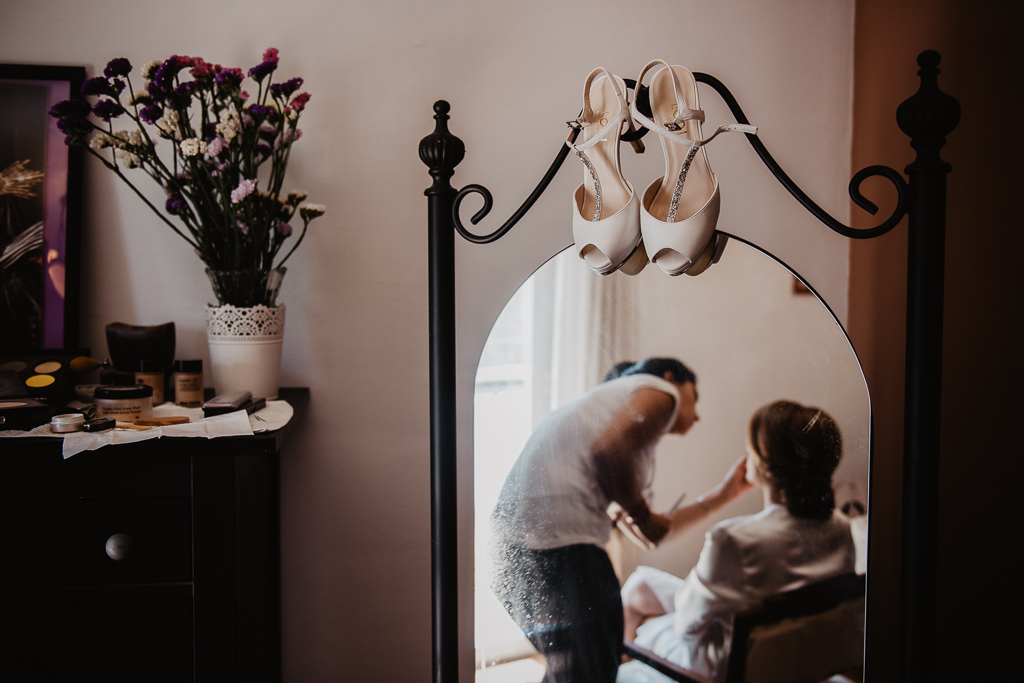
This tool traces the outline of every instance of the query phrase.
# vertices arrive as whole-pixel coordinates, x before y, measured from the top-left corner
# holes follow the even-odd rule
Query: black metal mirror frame
[[[960,103],[938,89],[940,54],[927,50],[918,56],[920,89],[896,109],[898,127],[909,137],[918,157],[904,169],[909,179],[887,166],[870,166],[854,174],[848,190],[854,202],[874,216],[878,208],[860,193],[860,184],[871,175],[887,178],[897,190],[897,205],[890,216],[874,228],[859,230],[845,225],[820,208],[788,177],[755,134],[747,134],[748,141],[775,177],[806,209],[832,230],[852,239],[869,239],[886,233],[908,215],[908,269],[900,615],[900,680],[915,683],[931,680],[934,675],[936,575],[941,393],[946,177],[952,168],[939,153],[960,119]],[[564,144],[539,184],[513,216],[494,232],[482,236],[468,232],[457,213],[463,198],[474,193],[482,195],[485,205],[470,220],[475,226],[491,208],[491,193],[482,185],[469,185],[457,191],[449,182],[466,152],[463,142],[448,131],[450,105],[442,100],[435,103],[435,131],[420,142],[419,157],[428,167],[434,184],[424,192],[428,198],[431,442],[433,683],[455,683],[458,679],[458,620],[455,295],[455,232],[473,243],[484,244],[500,239],[530,210],[564,162],[570,148]],[[695,79],[719,92],[738,123],[749,123],[735,98],[719,80],[708,74],[694,73]]]

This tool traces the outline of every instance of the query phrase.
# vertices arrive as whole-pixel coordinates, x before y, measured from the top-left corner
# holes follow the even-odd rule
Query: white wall
[[[301,124],[306,136],[294,149],[288,187],[305,189],[329,209],[290,264],[281,298],[289,307],[283,384],[312,387],[313,405],[282,461],[282,552],[285,673],[288,681],[426,679],[430,676],[430,598],[425,189],[430,181],[416,154],[418,140],[431,131],[431,102],[444,97],[453,104],[452,130],[468,144],[455,183],[483,182],[495,192],[494,220],[503,220],[531,189],[565,137],[564,121],[579,112],[583,78],[598,63],[629,78],[654,56],[713,73],[731,87],[777,160],[808,193],[840,219],[846,216],[849,168],[853,1],[639,2],[329,2],[324,0],[144,3],[123,0],[6,0],[0,22],[0,61],[84,65],[94,76],[112,56],[127,56],[135,65],[176,52],[247,69],[269,45],[281,49],[281,76],[301,75],[313,97]],[[88,162],[85,183],[82,343],[103,354],[103,325],[115,321],[145,324],[177,322],[179,356],[207,357],[201,307],[212,298],[198,258],[110,174]],[[845,318],[848,244],[817,224],[775,183],[740,135],[717,139],[709,153],[723,185],[722,226],[765,245],[803,273]],[[474,365],[489,328],[509,295],[548,254],[572,241],[567,206],[579,169],[562,172],[523,225],[495,246],[458,245],[461,425],[470,425]],[[642,159],[625,152],[627,176],[641,186],[661,172],[657,145]],[[710,122],[725,120],[726,111],[714,95],[703,100]],[[459,462],[471,462],[470,440],[463,430]]]

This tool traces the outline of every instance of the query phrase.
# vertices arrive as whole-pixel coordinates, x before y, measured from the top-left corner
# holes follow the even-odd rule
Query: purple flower
[[[279,223],[276,227],[276,231],[284,238],[289,237],[293,233],[293,229],[291,225],[287,223]]]
[[[236,224],[238,228],[239,228],[243,235],[248,235],[250,229],[247,224],[240,220],[236,220]]]
[[[270,85],[270,91],[276,96],[286,98],[292,95],[304,82],[303,78],[295,77],[283,83]]]
[[[112,97],[117,97],[118,93],[106,78],[101,76],[96,76],[85,81],[81,89],[81,93],[82,97],[105,95]]]
[[[125,81],[119,78],[112,78],[111,81],[111,86],[118,95],[125,89],[126,85]]]
[[[181,70],[192,65],[194,60],[190,57],[184,56],[172,55],[159,66],[152,80],[158,83],[166,88],[170,88],[174,79]]]
[[[70,115],[59,118],[57,122],[57,126],[60,131],[66,134],[67,137],[72,139],[84,136],[89,133],[92,129],[89,123],[84,118]]]
[[[217,85],[236,88],[240,85],[244,77],[243,73],[240,69],[234,68],[229,68],[221,71],[216,75],[214,80]]]
[[[275,113],[275,111],[271,106],[256,104],[254,104],[249,106],[247,110],[250,115],[262,117],[269,117]]]
[[[123,114],[125,110],[117,101],[110,99],[102,99],[93,106],[93,113],[101,119],[108,122],[113,118],[115,118]]]
[[[247,113],[242,113],[241,119],[243,126],[247,128],[254,126],[254,121],[252,117]]]
[[[83,118],[89,115],[91,108],[88,102],[84,100],[75,98],[73,99],[61,101],[54,105],[49,111],[49,115],[54,118],[61,118],[67,116]]]
[[[163,116],[164,112],[163,108],[159,105],[155,104],[143,108],[139,114],[140,118],[147,123],[154,125]]]
[[[237,204],[254,191],[257,183],[253,180],[247,179],[243,179],[237,188],[231,192],[231,200],[233,204]]]
[[[258,65],[251,68],[248,73],[249,76],[258,83],[262,81],[269,74],[276,70],[277,66],[277,61],[263,61]]]
[[[263,156],[269,156],[272,152],[272,148],[268,145],[263,143],[259,143],[256,147],[256,152]]]
[[[187,213],[188,209],[188,206],[185,200],[179,195],[176,194],[171,196],[166,200],[165,207],[168,214],[175,215],[181,215]]]
[[[112,78],[116,76],[128,76],[132,70],[132,66],[128,59],[124,58],[116,58],[109,61],[104,70],[104,74],[109,78]]]
[[[167,90],[155,81],[151,81],[147,88],[151,98],[159,100],[167,98]]]

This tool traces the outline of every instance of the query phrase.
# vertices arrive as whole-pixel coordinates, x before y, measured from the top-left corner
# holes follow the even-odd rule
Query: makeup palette
[[[19,395],[40,399],[48,399],[61,398],[69,386],[73,388],[75,382],[70,369],[70,362],[77,355],[63,355],[37,353],[33,355],[20,355],[14,356],[0,355],[0,371],[9,381],[5,384],[0,384],[0,399],[10,396],[9,392]],[[11,374],[20,380],[21,387],[12,379]]]
[[[79,376],[71,370],[71,361],[77,357],[89,354],[70,350],[36,350],[22,353],[8,352],[0,355],[0,419],[0,429],[27,429],[48,421],[52,413],[71,399]]]

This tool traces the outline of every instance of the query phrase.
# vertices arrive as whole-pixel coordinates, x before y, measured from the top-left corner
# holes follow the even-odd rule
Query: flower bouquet
[[[325,212],[323,205],[304,203],[306,192],[284,192],[282,188],[292,146],[303,135],[297,124],[311,96],[301,91],[302,78],[272,83],[279,61],[277,48],[265,51],[262,62],[248,71],[255,97],[243,88],[246,74],[242,70],[209,63],[200,57],[172,56],[163,62],[151,61],[141,67],[142,87],[136,88],[128,77],[133,67],[126,58],[115,58],[107,64],[103,75],[86,80],[79,98],[60,102],[50,110],[68,145],[82,146],[122,179],[173,230],[190,244],[204,263],[220,303],[239,307],[274,306],[284,264],[303,240],[310,222]],[[124,170],[141,169],[163,188],[167,198],[162,212],[134,184]],[[279,256],[292,234],[296,212],[302,222],[302,231],[279,260]],[[115,122],[131,122],[129,128],[115,130]]]

